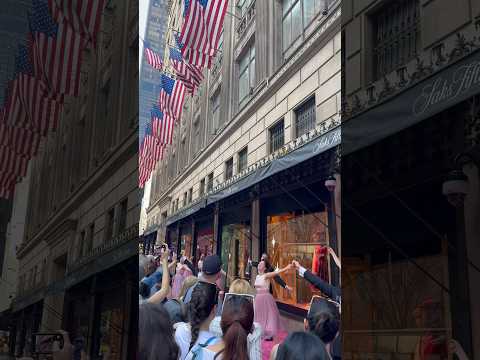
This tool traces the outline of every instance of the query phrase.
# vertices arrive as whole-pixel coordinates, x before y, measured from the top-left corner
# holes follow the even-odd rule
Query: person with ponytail
[[[330,356],[327,351],[325,346],[321,340],[316,336],[312,334],[304,332],[293,332],[287,336],[283,343],[278,346],[278,350],[275,355],[271,355],[270,360],[331,360]]]
[[[241,295],[229,296],[225,301],[221,318],[221,326],[223,334],[222,340],[219,343],[205,347],[198,347],[191,351],[198,357],[192,357],[191,360],[249,360],[248,335],[253,331],[254,325],[254,313],[253,302]],[[191,359],[187,355],[187,360]]]
[[[261,343],[262,329],[259,323],[253,323],[252,331],[248,335],[247,340],[249,352],[249,360],[262,360],[262,354]],[[230,293],[240,295],[255,296],[255,290],[251,286],[249,282],[243,279],[236,279],[230,284],[229,291]],[[210,325],[210,331],[216,334],[220,337],[224,336],[223,335],[223,331],[221,327],[221,316],[216,316]]]
[[[304,321],[305,331],[317,337],[323,344],[328,355],[327,359],[336,360],[341,360],[341,349],[334,346],[339,339],[340,317],[340,313],[338,309],[337,304],[324,298],[317,297],[312,300],[311,306]],[[270,359],[275,360],[286,359],[279,356],[279,350],[282,345],[275,345],[272,349]],[[286,346],[287,348],[292,346]]]
[[[323,301],[313,302],[305,320],[304,321],[306,330],[315,335],[325,344],[326,348],[332,359],[340,359],[341,355],[339,351],[333,348],[334,341],[336,341],[339,334],[340,322],[340,313],[333,303],[327,300],[323,299],[321,300]]]
[[[215,284],[207,283],[208,282],[198,281],[193,290],[190,301],[188,304],[189,323],[181,323],[176,324],[175,339],[180,349],[180,355],[179,360],[192,359],[197,359],[192,351],[197,346],[204,347],[215,344],[221,340],[215,334],[209,331],[210,324],[214,317],[218,300],[218,290]]]

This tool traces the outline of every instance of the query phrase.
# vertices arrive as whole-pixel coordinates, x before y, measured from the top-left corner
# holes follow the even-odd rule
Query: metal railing
[[[420,25],[419,18],[419,0],[403,0],[391,6],[386,6],[373,15],[375,36],[374,40],[375,44],[374,50],[375,66],[375,78],[378,79],[391,72],[412,59],[417,55],[419,40]]]
[[[125,243],[137,239],[139,235],[139,225],[135,224],[122,232],[118,234],[111,239],[92,249],[82,256],[72,262],[68,264],[67,272],[71,272],[73,270],[78,268],[92,260],[92,259],[100,256],[112,249]]]
[[[256,0],[252,1],[244,15],[242,17],[236,29],[238,39],[239,38],[240,38],[248,27],[252,21],[255,17],[256,10],[255,7]]]

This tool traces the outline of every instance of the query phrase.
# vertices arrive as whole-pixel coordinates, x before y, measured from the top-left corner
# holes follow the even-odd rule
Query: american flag
[[[162,71],[163,67],[163,63],[160,55],[151,49],[150,45],[146,42],[145,42],[144,46],[144,50],[147,61],[154,69]]]
[[[26,175],[28,163],[29,159],[18,154],[8,147],[3,147],[3,145],[0,149],[0,173],[4,179],[8,175],[23,177]]]
[[[10,199],[12,197],[14,189],[12,188],[4,188],[0,187],[0,198]]]
[[[9,174],[1,174],[4,175],[0,177],[0,188],[9,189],[11,189],[15,184],[18,178],[17,176]]]
[[[183,60],[181,52],[173,48],[170,48],[170,59],[178,78],[183,81],[186,87],[192,94],[196,86],[197,88],[203,79],[203,74],[200,68],[190,64]]]
[[[139,153],[139,186],[142,188],[147,181],[157,162],[163,158],[164,145],[160,143],[159,139],[153,136],[152,127],[152,123],[147,124],[146,133],[142,144]]]
[[[99,32],[103,10],[105,7],[106,0],[48,0],[48,4],[53,18],[57,23],[68,22],[76,32],[81,34],[91,39],[95,47],[97,36]]]
[[[153,136],[159,139],[161,144],[170,144],[172,143],[174,124],[174,119],[170,116],[166,115],[160,111],[158,105],[153,105],[151,112],[151,120],[152,132]]]
[[[27,48],[23,46],[19,46],[19,53],[16,59],[16,77],[13,82],[13,88],[11,102],[14,109],[22,108],[18,112],[24,111],[27,115],[28,120],[22,119],[19,123],[18,116],[14,124],[45,135],[51,130],[55,130],[62,106],[60,102],[50,96],[47,86],[38,78],[33,76],[33,69],[29,59],[29,53]]]
[[[49,12],[49,8],[46,0],[33,0],[33,13],[29,18],[30,29],[33,39],[32,50],[33,48],[33,58],[34,72],[37,77],[41,77],[44,82],[48,84],[53,94],[78,95],[80,78],[82,52],[85,47],[87,40],[84,36],[78,33],[64,20],[56,24]]]
[[[194,59],[203,54],[209,56],[209,60],[208,68],[211,68],[211,58],[216,54],[224,22],[225,15],[228,5],[228,0],[185,0],[184,15],[185,19],[179,40],[182,45],[182,53],[192,64],[199,64],[199,59]],[[205,57],[201,62],[205,65]],[[186,56],[190,50],[189,57]]]
[[[18,154],[30,158],[37,153],[41,138],[39,134],[24,128],[15,126],[10,126],[5,123],[0,122],[0,146],[8,147]]]
[[[214,57],[186,47],[182,44],[179,33],[174,35],[177,48],[181,51],[183,58],[187,60],[190,64],[199,68],[205,67],[210,68],[213,62],[213,58]]]
[[[181,81],[175,80],[163,74],[161,76],[161,87],[160,91],[159,100],[160,110],[166,115],[172,116],[176,121],[180,120],[184,102],[185,94],[185,85]]]

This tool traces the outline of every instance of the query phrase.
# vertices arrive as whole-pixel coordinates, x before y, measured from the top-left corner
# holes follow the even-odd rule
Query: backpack
[[[207,347],[212,341],[216,339],[216,337],[215,336],[211,336],[206,342],[202,344],[198,344],[193,347],[189,352],[187,355],[188,358],[188,354],[192,353],[193,355],[191,359],[192,360],[202,360],[202,349]]]

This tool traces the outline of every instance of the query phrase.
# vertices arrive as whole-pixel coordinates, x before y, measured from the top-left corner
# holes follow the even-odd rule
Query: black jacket
[[[318,276],[314,275],[310,270],[306,270],[304,274],[304,278],[318,289],[324,294],[328,297],[336,302],[341,303],[341,289],[328,283],[323,280]]]
[[[286,286],[286,284],[284,280],[278,275],[277,275],[273,278],[274,280],[274,281],[282,287],[285,288]],[[274,272],[275,270],[271,265],[270,263],[266,262],[265,261],[266,265],[266,272]]]
[[[314,275],[310,270],[306,270],[304,274],[304,278],[318,289],[324,294],[336,302],[341,303],[341,289],[326,282],[318,276]],[[334,341],[332,345],[331,353],[333,360],[341,360],[341,342],[342,344],[341,336],[338,336]]]

